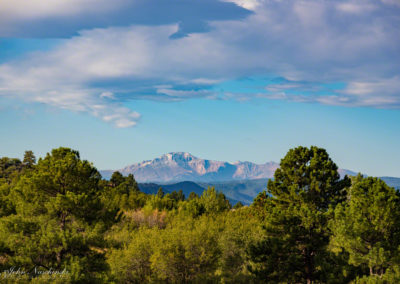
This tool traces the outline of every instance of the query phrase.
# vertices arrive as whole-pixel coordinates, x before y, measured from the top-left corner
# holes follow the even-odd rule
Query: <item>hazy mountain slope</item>
[[[204,187],[213,186],[218,190],[222,191],[227,197],[238,200],[245,204],[249,204],[253,202],[253,200],[257,195],[260,192],[266,189],[267,185],[268,179],[254,179],[252,180],[229,181],[227,182],[205,183],[199,183],[199,185]]]
[[[199,195],[201,195],[205,188],[194,182],[187,181],[183,182],[182,182],[170,184],[166,184],[146,183],[138,183],[139,189],[143,192],[149,194],[156,194],[159,188],[161,187],[165,193],[169,193],[173,191],[177,191],[182,190],[186,197],[188,197],[190,193],[190,192],[194,192],[198,194]]]
[[[164,193],[169,193],[173,191],[178,191],[182,189],[182,190],[187,198],[190,193],[190,192],[194,192],[200,195],[201,195],[205,188],[201,186],[194,182],[186,181],[185,182],[181,182],[172,184],[167,184],[145,183],[140,183],[138,184],[139,188],[142,192],[150,194],[155,194],[161,186],[163,188]]]
[[[359,173],[350,170],[344,169],[338,169],[338,171],[339,173],[342,178],[346,175],[351,176],[357,175]]]
[[[379,177],[383,180],[390,186],[396,188],[396,189],[400,189],[400,178],[392,177]]]
[[[170,184],[142,183],[138,184],[141,191],[150,194],[156,194],[159,188],[162,187],[165,193],[169,193],[175,190],[176,191],[182,190],[187,198],[191,192],[195,192],[200,196],[205,189],[213,186],[219,191],[223,192],[233,205],[240,201],[244,204],[251,204],[258,193],[265,189],[268,181],[268,179],[256,179],[254,180],[247,180],[223,182],[208,183],[198,182],[199,183],[187,181]]]
[[[244,204],[251,204],[258,193],[266,189],[267,185],[268,179],[256,179],[252,180],[229,181],[223,182],[213,182],[209,183],[203,182],[190,182],[190,181],[175,183],[164,184],[148,183],[139,183],[140,190],[151,195],[156,193],[161,186],[166,194],[175,190],[177,191],[182,189],[187,198],[192,191],[200,195],[209,186],[213,186],[218,190],[223,192],[231,202],[233,204],[240,200]],[[386,177],[381,178],[390,186],[400,189],[400,178]]]
[[[163,189],[164,193],[170,193],[173,191],[177,191],[182,190],[186,198],[189,196],[191,192],[194,192],[200,196],[203,192],[209,186],[205,184],[203,186],[198,184],[194,182],[186,181],[182,182],[170,184],[143,183],[138,184],[140,190],[148,194],[156,194],[160,187]],[[224,193],[231,203],[233,205],[240,201],[245,204],[249,204],[253,201],[247,202],[248,198],[247,196],[244,198],[240,198],[240,194],[233,195],[229,191],[226,195],[224,191],[219,188],[217,186],[216,189],[224,192]]]

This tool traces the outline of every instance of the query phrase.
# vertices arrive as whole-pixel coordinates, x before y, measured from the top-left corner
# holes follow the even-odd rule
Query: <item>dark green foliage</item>
[[[234,205],[233,209],[239,209],[244,206],[243,205],[240,201],[238,202]]]
[[[23,167],[22,163],[19,159],[13,158],[4,157],[0,159],[0,183],[6,183],[10,184],[13,179],[20,173]]]
[[[264,221],[267,216],[268,211],[267,210],[266,205],[267,207],[268,203],[267,201],[269,197],[266,192],[267,191],[263,191],[259,193],[254,200],[251,206],[252,207],[255,214],[261,221]]]
[[[115,187],[119,186],[119,185],[125,181],[125,180],[124,176],[119,172],[117,171],[113,173],[110,180],[112,186]]]
[[[33,167],[36,163],[36,158],[33,152],[29,150],[30,151],[25,151],[24,157],[22,162],[25,167],[29,168],[33,168]]]
[[[186,200],[185,199],[185,195],[184,195],[182,190],[177,191],[179,192],[175,191],[171,192],[170,197],[176,201],[177,202]]]
[[[275,171],[274,180],[268,180],[268,193],[272,196],[268,199],[265,193],[258,196],[255,202],[255,207],[259,209],[264,207],[266,211],[265,222],[266,239],[250,248],[249,253],[255,264],[251,269],[259,278],[274,282],[288,281],[293,282],[313,282],[327,281],[330,254],[325,250],[329,240],[329,232],[327,228],[329,217],[328,209],[345,199],[346,193],[344,188],[349,182],[347,178],[341,181],[337,171],[337,167],[329,157],[325,150],[314,146],[310,148],[300,147],[290,150],[281,161],[280,168]]]
[[[199,195],[194,192],[191,192],[188,198],[188,201],[199,198]]]
[[[22,163],[19,159],[13,158],[4,157],[0,159],[0,217],[9,215],[15,213],[15,203],[12,196],[10,195],[17,182],[22,174],[28,174],[30,170],[32,170],[36,163],[36,159],[32,151],[26,151],[23,162]]]
[[[165,193],[164,192],[162,188],[163,187],[160,187],[156,195],[158,196],[156,197],[163,198]]]
[[[143,207],[147,199],[146,195],[140,192],[138,185],[131,173],[126,178],[118,172],[114,172],[109,182],[102,181],[102,187],[105,188],[102,197],[103,202],[108,210],[111,212],[116,212],[122,209],[122,210],[137,209]]]
[[[102,249],[104,245],[102,235],[106,231],[107,216],[103,214],[99,196],[100,190],[99,186],[100,176],[96,169],[88,162],[80,160],[78,152],[65,148],[59,148],[54,150],[43,159],[40,159],[35,169],[21,176],[11,195],[15,203],[16,213],[0,219],[0,228],[3,250],[2,254],[8,261],[5,266],[10,267],[15,266],[30,270],[36,267],[57,269],[62,271],[65,267],[69,272],[70,280],[76,281],[80,280],[91,281],[99,280],[106,268]]]

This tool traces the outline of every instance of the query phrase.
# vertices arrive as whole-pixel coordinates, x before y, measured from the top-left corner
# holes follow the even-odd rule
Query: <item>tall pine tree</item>
[[[107,220],[112,220],[113,216],[106,216],[99,197],[101,190],[99,183],[101,177],[97,170],[87,161],[81,161],[78,152],[67,148],[59,148],[54,150],[43,159],[40,159],[32,171],[27,171],[19,180],[12,192],[15,205],[15,214],[0,218],[0,235],[3,257],[8,260],[3,266],[18,267],[26,271],[43,270],[67,270],[69,281],[93,283],[100,279],[102,274],[106,271],[103,234],[107,227]]]
[[[310,283],[322,281],[328,281],[329,269],[329,263],[333,262],[326,250],[329,240],[329,233],[327,227],[329,216],[329,209],[346,198],[344,188],[350,182],[347,178],[340,180],[338,168],[324,149],[313,146],[311,148],[299,147],[290,150],[281,161],[280,166],[275,172],[274,179],[268,181],[268,192],[270,197],[265,199],[264,207],[266,211],[265,225],[266,239],[259,243],[250,247],[249,252],[254,265],[249,268],[256,275],[267,282],[282,282]]]

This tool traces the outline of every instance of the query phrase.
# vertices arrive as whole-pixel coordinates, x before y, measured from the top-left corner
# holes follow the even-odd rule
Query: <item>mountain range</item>
[[[135,164],[130,165],[118,170],[124,175],[133,174],[139,185],[140,190],[146,193],[155,194],[161,186],[166,193],[176,190],[183,190],[184,195],[189,196],[190,192],[194,192],[200,195],[208,186],[214,186],[217,190],[222,191],[233,204],[240,201],[244,204],[250,204],[259,192],[266,189],[268,179],[272,178],[275,171],[280,165],[275,162],[268,162],[264,164],[257,164],[249,162],[242,162],[238,161],[233,163],[203,159],[198,158],[188,153],[182,152],[173,152],[154,159]],[[380,177],[390,186],[400,189],[400,178],[388,177]],[[339,169],[340,175],[356,175],[356,172],[344,169]],[[104,178],[109,179],[115,170],[100,171]]]
[[[213,182],[232,181],[258,179],[272,178],[275,171],[280,165],[275,162],[267,162],[263,164],[257,164],[245,161],[246,162],[239,161],[232,163],[221,161],[217,161],[198,158],[186,152],[173,152],[161,156],[152,160],[144,161],[140,163],[130,165],[118,170],[124,175],[133,174],[135,178],[138,182],[145,182],[168,183],[184,181],[207,182]],[[104,178],[109,178],[115,170],[106,170],[100,172]],[[348,170],[340,169],[339,171],[341,175],[347,174],[352,176],[356,173]]]

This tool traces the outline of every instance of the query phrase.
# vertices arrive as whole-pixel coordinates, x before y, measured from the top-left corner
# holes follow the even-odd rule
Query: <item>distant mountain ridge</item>
[[[136,180],[142,183],[155,182],[162,183],[186,181],[205,182],[216,182],[246,180],[272,178],[276,169],[279,167],[279,163],[273,162],[268,162],[264,164],[257,164],[245,161],[245,162],[238,161],[233,163],[203,159],[195,157],[189,153],[183,152],[171,152],[155,159],[144,161],[140,163],[130,165],[124,168],[117,170],[124,175],[133,174]],[[115,170],[106,170],[100,172],[104,178],[109,178]],[[341,169],[339,171],[342,176],[345,174],[355,174],[355,172]]]
[[[140,190],[146,193],[155,194],[161,186],[166,192],[170,192],[174,190],[182,190],[186,197],[188,197],[191,191],[201,195],[204,190],[211,186],[224,193],[233,205],[238,201],[248,205],[252,203],[257,194],[267,189],[268,179],[253,179],[251,180],[244,180],[220,182],[192,182],[190,181],[164,184],[160,183],[159,184],[153,183],[139,183]],[[379,177],[383,180],[390,186],[400,190],[400,178],[390,177]]]
[[[145,183],[139,183],[140,190],[146,193],[155,194],[161,186],[166,192],[170,192],[174,190],[182,190],[186,197],[188,197],[191,191],[201,195],[204,190],[211,186],[215,187],[219,191],[223,192],[233,205],[234,204],[239,201],[247,205],[252,203],[257,194],[267,189],[268,179],[253,179],[251,180],[228,181],[224,182],[212,182],[208,183],[202,182],[193,182],[189,181],[183,182],[165,184]],[[400,178],[390,177],[381,177],[388,185],[397,189],[400,190]]]

